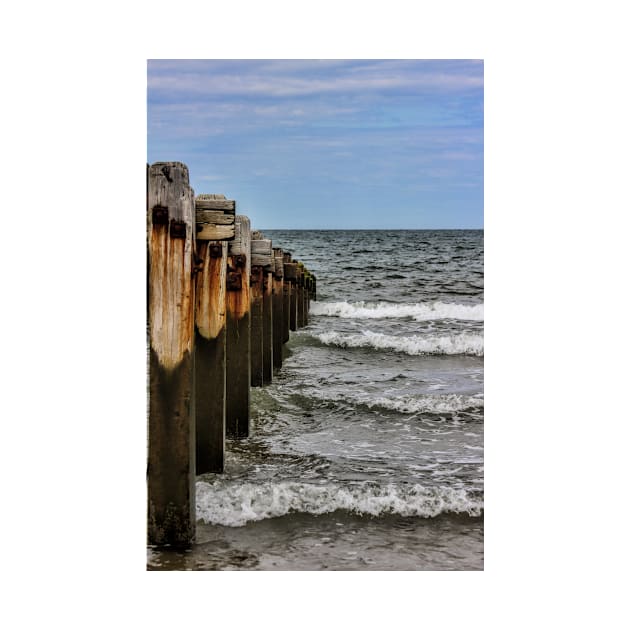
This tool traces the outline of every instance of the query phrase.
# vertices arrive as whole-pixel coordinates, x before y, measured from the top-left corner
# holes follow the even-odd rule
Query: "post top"
[[[222,200],[226,199],[226,198],[224,194],[214,194],[205,193],[197,195],[196,199],[202,200],[209,199],[218,199]]]
[[[187,165],[181,162],[175,161],[169,162],[155,162],[148,168],[152,171],[164,171],[164,169],[171,169],[171,168],[180,170],[188,176],[189,171]]]

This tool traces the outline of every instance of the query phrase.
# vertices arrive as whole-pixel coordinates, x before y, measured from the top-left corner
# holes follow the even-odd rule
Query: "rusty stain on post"
[[[193,246],[191,209],[193,196],[192,189],[182,187],[181,198],[172,194],[163,184],[170,184],[164,175],[160,182],[150,169],[149,181],[150,185],[149,198],[150,207],[167,207],[172,215],[171,220],[183,221],[188,220],[184,227],[184,238],[179,237],[173,238],[169,232],[166,223],[149,224],[149,299],[148,304],[150,316],[149,322],[151,345],[161,365],[167,369],[171,369],[178,365],[186,352],[192,352],[193,311],[192,306],[192,258]],[[169,167],[167,172],[172,172],[176,182],[183,182],[183,176],[173,167]],[[189,210],[186,218],[184,209],[187,205]],[[187,182],[188,172],[187,167],[185,171]],[[162,205],[169,201],[171,206]],[[160,201],[156,204],[152,202],[156,199]]]
[[[207,339],[216,338],[220,331],[225,326],[226,312],[226,281],[227,259],[227,243],[213,243],[201,241],[198,245],[198,255],[202,261],[202,269],[197,278],[196,287],[196,302],[195,323],[200,335]]]

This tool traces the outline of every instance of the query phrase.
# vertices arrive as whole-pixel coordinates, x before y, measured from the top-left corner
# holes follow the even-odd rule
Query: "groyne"
[[[307,325],[311,299],[316,300],[316,279],[304,264],[273,244],[261,231],[252,230],[248,216],[237,214],[237,202],[220,194],[195,194],[190,186],[188,166],[180,162],[157,162],[147,167],[147,251],[149,374],[147,491],[148,495],[148,544],[189,546],[195,538],[195,475],[224,472],[225,437],[246,438],[250,434],[250,388],[268,385],[282,365],[283,345],[289,340],[290,332]]]

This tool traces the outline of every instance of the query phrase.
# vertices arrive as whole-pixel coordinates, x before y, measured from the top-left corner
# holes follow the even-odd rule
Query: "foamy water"
[[[466,354],[478,356],[483,356],[483,335],[467,333],[457,333],[449,335],[411,336],[393,336],[369,330],[365,330],[358,334],[346,334],[333,331],[326,332],[315,335],[318,340],[327,345],[333,345],[344,348],[372,348],[378,350],[389,350],[411,355],[434,354],[444,354],[449,355]]]
[[[478,497],[470,496],[466,490],[446,487],[429,488],[416,484],[408,487],[394,484],[378,484],[366,482],[359,484],[342,486],[338,484],[321,485],[314,483],[287,481],[259,483],[235,483],[223,480],[217,480],[212,483],[201,482],[197,483],[197,516],[208,523],[236,527],[244,525],[248,522],[283,516],[296,511],[316,515],[327,514],[340,510],[374,517],[391,514],[429,518],[444,513],[465,513],[471,516],[480,516],[484,504]]]
[[[359,391],[324,393],[319,390],[309,391],[309,395],[322,400],[364,405],[371,409],[393,410],[406,414],[411,414],[422,412],[429,414],[450,414],[470,410],[482,410],[484,406],[484,399],[482,394],[471,396],[465,396],[456,394],[438,395],[396,396],[373,395]]]
[[[483,304],[470,305],[454,303],[435,302],[427,303],[398,304],[382,302],[373,303],[362,301],[349,303],[350,302],[316,302],[312,304],[311,311],[312,315],[356,319],[382,319],[411,318],[417,321],[424,321],[448,319],[483,321],[484,317],[484,309]]]

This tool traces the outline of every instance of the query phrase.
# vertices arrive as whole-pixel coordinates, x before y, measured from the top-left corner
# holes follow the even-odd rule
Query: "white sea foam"
[[[411,355],[435,354],[452,355],[463,354],[479,356],[483,356],[484,348],[484,342],[483,335],[478,333],[461,333],[433,336],[392,336],[367,330],[357,334],[346,334],[333,331],[326,332],[314,335],[317,339],[326,345],[336,346],[344,348],[369,347],[376,349],[391,350]]]
[[[422,303],[402,303],[398,304],[383,302],[343,302],[312,302],[310,308],[310,314],[333,317],[358,319],[405,318],[412,318],[417,321],[449,319],[484,321],[484,304],[470,305],[440,302]]]
[[[409,396],[396,397],[378,396],[372,397],[367,393],[332,395],[328,392],[322,392],[322,398],[337,401],[362,404],[370,408],[378,408],[406,413],[420,413],[451,414],[466,410],[484,408],[484,398],[478,395],[469,396],[456,394],[434,395],[426,395],[417,397]]]
[[[247,483],[218,480],[213,483],[199,481],[196,485],[196,516],[208,523],[237,527],[247,523],[281,516],[294,512],[299,512],[317,515],[342,510],[364,515],[378,516],[388,514],[407,516],[434,517],[445,512],[466,513],[472,516],[480,516],[483,509],[483,499],[471,496],[466,490],[443,487],[424,487],[418,484],[407,486],[391,484],[380,486],[372,483],[354,486],[343,486],[331,483],[324,485],[285,481],[279,482]]]

